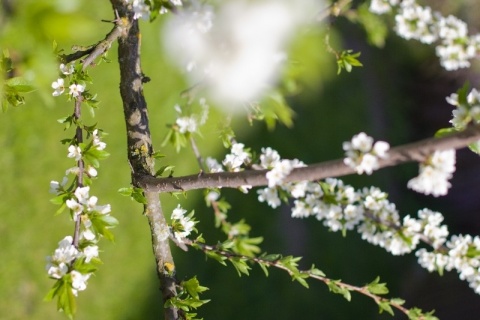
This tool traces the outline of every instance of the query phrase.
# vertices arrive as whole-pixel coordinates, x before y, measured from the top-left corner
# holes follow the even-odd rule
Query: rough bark
[[[140,58],[140,52],[141,38],[138,21],[133,19],[133,13],[124,1],[118,0],[110,0],[117,15],[117,22],[125,26],[124,33],[119,37],[118,56],[120,71],[120,89],[126,125],[128,159],[131,167],[132,183],[136,185],[136,177],[145,176],[152,176],[154,172],[154,165],[153,150],[151,141],[147,105],[143,93],[143,84],[144,76],[141,69]],[[169,240],[161,236],[161,231],[167,230],[168,226],[163,214],[159,197],[159,191],[145,191],[147,202],[145,209],[145,214],[148,219],[152,235],[152,244],[157,266],[157,273],[160,280],[160,287],[164,303],[177,294],[174,280],[175,268],[169,245]],[[179,319],[179,312],[175,307],[164,308],[165,319]]]
[[[138,185],[146,190],[153,192],[171,192],[186,191],[195,189],[225,187],[237,188],[243,185],[258,186],[263,186],[268,185],[268,181],[266,177],[267,170],[248,170],[239,172],[225,172],[205,174],[199,174],[180,177],[156,178],[152,176],[144,176],[136,178]],[[380,168],[392,166],[408,162],[422,162],[431,154],[437,150],[457,149],[462,148],[476,141],[480,140],[480,126],[471,126],[464,131],[456,133],[440,138],[432,138],[392,148],[387,159],[380,159],[379,164]],[[343,159],[329,161],[310,165],[304,167],[295,169],[285,178],[284,182],[314,181],[332,177],[338,177],[356,173],[355,170],[347,166],[343,163]]]

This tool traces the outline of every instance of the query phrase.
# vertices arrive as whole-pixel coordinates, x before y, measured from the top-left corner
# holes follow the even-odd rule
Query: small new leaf
[[[379,309],[379,311],[380,315],[384,311],[388,313],[393,316],[394,314],[394,313],[389,301],[382,301],[378,303]]]
[[[387,294],[389,291],[387,287],[386,288],[386,283],[379,283],[380,279],[378,276],[376,279],[367,285],[367,289],[370,293],[374,294],[379,295]]]
[[[220,264],[225,265],[227,264],[225,262],[226,258],[226,257],[220,255],[214,252],[210,251],[206,251],[205,253],[207,257],[211,258],[219,262]]]
[[[423,313],[423,312],[421,309],[417,308],[413,308],[409,310],[408,315],[409,319],[412,320],[440,320],[435,316],[433,315],[434,311],[434,310],[431,311],[427,313]]]
[[[351,301],[351,295],[350,291],[346,288],[342,288],[338,283],[341,281],[339,280],[332,280],[327,283],[327,285],[328,287],[331,292],[342,295],[347,301]]]
[[[129,196],[134,200],[140,203],[141,204],[147,204],[147,200],[143,194],[143,189],[139,188],[131,187],[127,188],[122,188],[118,190],[119,193],[124,196]]]
[[[249,271],[251,268],[247,265],[246,261],[240,258],[234,257],[233,257],[229,259],[229,260],[235,268],[236,269],[239,276],[243,275],[241,274],[249,275]]]
[[[201,293],[207,290],[208,290],[208,288],[203,286],[200,286],[198,279],[194,277],[190,279],[181,283],[181,286],[186,290],[189,295],[196,299],[199,299],[199,293]]]
[[[361,52],[353,53],[352,54],[352,50],[344,50],[337,59],[337,64],[338,68],[337,70],[337,74],[341,73],[342,69],[344,69],[348,72],[351,72],[352,68],[355,67],[360,67],[364,65],[357,59],[360,56]]]

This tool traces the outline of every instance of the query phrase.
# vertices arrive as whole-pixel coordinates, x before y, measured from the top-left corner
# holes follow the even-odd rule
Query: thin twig
[[[199,248],[202,252],[213,252],[228,259],[233,258],[265,265],[285,271],[291,276],[295,276],[295,272],[279,262],[282,259],[273,260],[265,259],[261,257],[249,256],[244,255],[233,252],[222,250],[217,247],[194,241],[188,239],[184,239],[185,244],[190,246]],[[338,280],[333,280],[327,277],[316,274],[309,270],[297,270],[302,274],[306,275],[311,278],[321,281],[328,285],[329,283],[334,281],[337,286],[344,289],[357,292],[370,298],[378,304],[382,303],[387,303],[408,316],[409,310],[400,304],[393,302],[389,299],[380,296],[370,292],[366,286],[361,287],[352,285]]]
[[[190,139],[190,143],[193,151],[197,160],[199,167],[201,173],[205,172],[205,169],[203,163],[203,159],[198,148],[195,140],[191,134]]]
[[[187,191],[196,189],[215,188],[221,187],[236,188],[246,185],[255,186],[263,186],[268,185],[268,181],[266,177],[267,170],[247,170],[238,172],[227,172],[211,173],[200,175],[196,174],[187,176],[178,177],[158,178],[147,175],[136,175],[134,178],[135,185],[150,191],[169,192]],[[423,162],[429,155],[438,150],[457,149],[463,148],[474,142],[480,140],[480,125],[468,127],[466,130],[439,138],[431,138],[412,143],[399,146],[391,149],[388,158],[379,160],[379,168],[391,167],[402,163],[413,162]],[[325,179],[331,177],[339,177],[351,174],[356,174],[355,170],[345,165],[342,158],[330,161],[314,164],[299,168],[294,169],[284,180],[284,182],[315,181]]]
[[[81,217],[77,215],[74,229],[73,244],[77,249],[79,244],[81,221]],[[77,183],[77,187],[82,188],[84,183],[83,179],[84,171],[84,162],[81,158],[77,163],[78,169],[77,178],[76,176]],[[80,94],[75,100],[74,113],[73,117],[74,117],[76,124],[78,121],[81,117],[81,106],[83,98]],[[77,124],[75,136],[75,145],[79,146],[78,145],[83,142],[83,132],[81,127]]]
[[[70,54],[60,56],[61,61],[65,63],[69,63],[73,61],[77,60],[85,56],[87,57],[82,61],[82,70],[85,71],[87,67],[91,65],[96,58],[103,54],[111,47],[112,43],[116,41],[126,30],[126,24],[124,20],[116,18],[115,25],[113,29],[107,34],[104,40],[100,41],[96,44],[84,50],[79,50]]]

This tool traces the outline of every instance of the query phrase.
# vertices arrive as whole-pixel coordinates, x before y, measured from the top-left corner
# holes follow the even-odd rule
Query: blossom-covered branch
[[[268,170],[247,170],[238,172],[219,172],[204,174],[198,174],[180,177],[157,178],[149,175],[136,175],[134,178],[136,185],[150,191],[167,192],[171,192],[186,191],[196,189],[222,187],[238,188],[245,185],[256,186],[263,186],[268,185],[268,180],[266,176]],[[480,126],[476,125],[471,125],[463,131],[439,138],[431,138],[400,146],[390,149],[388,158],[378,159],[378,167],[382,168],[415,161],[422,162],[430,155],[437,150],[460,149],[480,140]],[[285,179],[284,182],[312,181],[324,179],[330,177],[338,177],[356,173],[354,169],[345,165],[343,159],[329,161],[310,165],[304,167],[294,168]]]

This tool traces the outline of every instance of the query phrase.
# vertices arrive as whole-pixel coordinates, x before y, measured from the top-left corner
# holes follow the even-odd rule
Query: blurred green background
[[[50,203],[49,181],[62,179],[65,170],[73,164],[60,140],[74,135],[55,121],[71,113],[72,105],[63,98],[52,99],[50,84],[56,79],[58,67],[51,50],[53,41],[68,52],[71,46],[93,44],[104,37],[112,26],[99,20],[114,18],[108,1],[57,0],[53,1],[32,0],[14,1],[3,0],[0,15],[0,49],[8,49],[18,68],[18,73],[34,83],[39,90],[26,96],[27,104],[0,115],[0,319],[64,319],[52,303],[43,302],[43,297],[53,284],[44,270],[46,256],[51,254],[63,237],[72,233],[73,227],[66,214],[54,217],[56,207]],[[365,67],[337,76],[334,57],[325,52],[321,30],[312,29],[292,48],[291,57],[303,66],[301,76],[302,92],[289,100],[296,113],[292,130],[279,125],[275,131],[268,131],[262,123],[249,124],[245,119],[235,119],[234,126],[239,140],[258,152],[261,147],[270,146],[279,151],[283,158],[297,158],[310,163],[342,157],[341,143],[361,131],[396,145],[431,136],[438,128],[447,126],[452,109],[443,100],[468,78],[473,86],[478,85],[478,65],[467,71],[444,73],[439,66],[431,48],[390,35],[383,50],[367,45],[362,27],[340,18],[333,22],[332,45],[362,51],[361,60]],[[381,249],[362,242],[357,234],[351,233],[344,239],[340,234],[329,232],[314,219],[290,219],[287,206],[274,210],[257,202],[255,191],[246,197],[233,190],[224,190],[224,194],[233,206],[230,215],[232,222],[244,218],[252,227],[251,236],[264,236],[264,251],[303,256],[302,266],[308,268],[313,263],[330,277],[359,285],[369,282],[378,275],[389,284],[391,295],[406,298],[409,306],[417,306],[425,310],[436,309],[442,319],[476,319],[480,311],[479,298],[455,274],[431,275],[417,265],[414,256],[393,257]],[[101,104],[94,121],[109,134],[105,139],[110,157],[101,164],[98,180],[93,184],[92,193],[98,196],[100,204],[110,203],[120,225],[115,229],[116,243],[100,242],[104,264],[89,282],[88,289],[79,294],[77,319],[160,319],[161,303],[147,220],[142,215],[142,207],[117,193],[118,188],[129,186],[130,179],[122,108],[118,93],[119,73],[116,65],[116,44],[108,54],[113,63],[96,66],[89,71],[96,84],[89,89],[97,93]],[[174,249],[179,279],[188,279],[196,274],[202,285],[210,288],[203,297],[212,301],[199,310],[199,316],[210,319],[390,319],[385,315],[379,315],[375,303],[355,294],[351,302],[330,293],[323,284],[310,281],[310,289],[305,289],[280,271],[271,270],[267,279],[259,268],[254,266],[250,277],[239,278],[232,267],[224,267],[191,250],[187,253]],[[480,205],[474,183],[479,174],[478,157],[460,151],[458,161],[460,167],[449,196],[441,199],[420,196],[406,190],[406,182],[417,173],[415,164],[383,170],[369,177],[346,177],[345,181],[358,188],[374,184],[387,191],[403,215],[412,214],[426,206],[444,213],[451,232],[478,234]],[[177,155],[170,147],[163,149],[159,146],[167,131],[166,124],[175,120],[173,107],[185,85],[180,74],[163,55],[160,37],[162,18],[151,24],[142,21],[144,73],[153,80],[145,86],[155,147],[167,156],[161,164],[175,164],[177,175],[195,173],[197,168],[192,152],[186,149]],[[190,192],[187,199],[178,200],[168,195],[161,196],[165,212],[170,212],[179,202],[188,210],[195,209],[199,230],[212,243],[222,237],[213,227],[213,212],[205,207],[200,192]],[[470,22],[472,33],[479,30],[478,7],[474,1],[431,1],[436,8],[446,13],[453,12]],[[204,154],[223,158],[223,153],[216,126],[203,129],[199,146]],[[212,109],[212,124],[220,121],[224,115]]]

